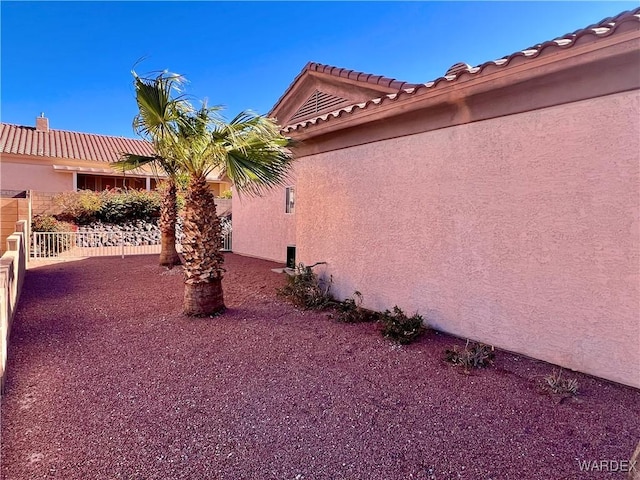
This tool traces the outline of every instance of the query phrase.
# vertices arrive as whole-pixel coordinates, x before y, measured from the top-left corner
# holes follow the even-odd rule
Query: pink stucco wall
[[[640,210],[640,94],[634,91],[308,156],[298,161],[297,204],[295,233],[299,260],[308,264],[326,260],[337,294],[342,298],[359,289],[364,295],[365,306],[381,311],[396,304],[409,313],[420,312],[435,328],[640,388],[640,226],[638,222]],[[280,258],[278,213],[281,193],[250,208],[234,209],[234,251],[270,258]]]
[[[277,188],[260,197],[239,196],[234,190],[232,207],[233,217],[233,252],[284,263],[286,259],[286,245],[295,245],[296,220],[297,204],[293,214],[285,214],[285,195],[284,188]],[[293,185],[296,177],[292,174],[289,179],[288,185]]]
[[[55,171],[51,165],[41,165],[26,163],[13,163],[7,158],[3,157],[0,163],[0,188],[7,190],[34,190],[50,192],[57,192],[73,190],[73,176],[72,172],[65,172]]]

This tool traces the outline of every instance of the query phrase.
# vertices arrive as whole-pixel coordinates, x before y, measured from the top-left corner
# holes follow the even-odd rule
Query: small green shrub
[[[119,224],[140,220],[148,222],[152,222],[159,216],[161,201],[161,195],[157,192],[113,189],[113,190],[101,192],[101,196],[102,204],[97,214],[97,219],[106,223]]]
[[[60,220],[72,222],[78,225],[83,225],[91,223],[97,220],[97,216],[102,204],[102,200],[100,193],[88,190],[82,190],[78,192],[64,192],[54,197],[54,203],[61,209],[61,213],[56,217]]]
[[[543,378],[542,389],[554,394],[565,396],[576,396],[578,393],[578,381],[574,378],[572,379],[562,378],[562,369],[558,369],[547,375]]]
[[[285,286],[277,290],[277,294],[287,299],[297,306],[304,309],[317,310],[321,310],[329,307],[333,305],[334,301],[330,293],[330,289],[332,281],[330,277],[328,281],[321,279],[313,272],[312,268],[321,263],[315,264],[311,266],[306,266],[301,262],[296,268],[294,274],[289,276]]]
[[[230,190],[225,190],[220,194],[219,198],[227,199],[231,199],[232,197],[232,191]]]
[[[362,294],[355,290],[353,298],[347,298],[345,301],[336,303],[337,320],[346,323],[352,323],[375,322],[379,317],[378,313],[361,307],[362,301]]]
[[[34,215],[32,219],[31,228],[31,232],[69,232],[74,231],[78,228],[73,224],[68,222],[58,220],[52,215],[43,214],[41,215]]]
[[[468,339],[465,346],[461,351],[456,345],[453,349],[445,351],[445,360],[455,366],[462,366],[467,373],[472,369],[483,368],[492,365],[495,357],[494,347],[480,343],[470,342]]]
[[[32,217],[31,228],[31,232],[55,232],[62,231],[60,227],[63,224],[51,215],[36,215]]]
[[[74,223],[78,225],[84,225],[98,221],[115,224],[122,224],[138,220],[152,222],[159,216],[161,200],[161,194],[156,191],[146,191],[113,189],[100,192],[86,190],[75,192],[65,192],[56,196],[54,201],[61,209],[61,213],[57,215],[58,219]]]
[[[393,306],[393,312],[386,310],[379,319],[382,326],[382,334],[386,337],[400,344],[408,344],[419,338],[426,330],[422,316],[416,314],[411,317],[407,317],[404,313],[398,306]]]

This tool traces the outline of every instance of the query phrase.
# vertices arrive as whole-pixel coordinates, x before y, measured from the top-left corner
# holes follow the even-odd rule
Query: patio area
[[[182,315],[182,270],[159,268],[156,255],[89,259],[43,265],[28,270],[10,342],[6,390],[2,398],[0,467],[2,479],[265,479],[290,480],[341,479],[384,480],[407,479],[541,479],[622,478],[619,472],[581,471],[581,461],[628,461],[640,437],[640,391],[570,371],[566,373],[579,381],[579,397],[562,401],[539,390],[539,382],[554,366],[498,350],[494,367],[467,375],[443,362],[444,350],[464,341],[432,331],[414,345],[399,347],[382,338],[372,324],[347,325],[335,322],[324,312],[301,312],[276,296],[275,291],[286,279],[270,270],[282,265],[226,253],[225,299],[229,311],[216,318],[189,318]]]

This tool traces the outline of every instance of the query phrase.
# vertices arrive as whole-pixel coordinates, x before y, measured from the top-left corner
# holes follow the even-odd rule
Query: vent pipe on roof
[[[44,117],[44,113],[42,112],[40,116],[36,118],[36,131],[39,132],[48,132],[49,130],[49,123],[48,118]]]

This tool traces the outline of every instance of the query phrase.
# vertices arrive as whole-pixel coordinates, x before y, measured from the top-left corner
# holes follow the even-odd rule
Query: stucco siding
[[[233,252],[284,263],[286,262],[286,246],[296,244],[296,226],[297,204],[293,214],[285,214],[285,188],[277,188],[258,198],[241,195],[234,191],[232,207],[233,215]],[[288,185],[295,185],[295,178],[292,174]]]
[[[0,165],[0,184],[2,189],[9,190],[36,190],[50,192],[54,191],[59,192],[73,190],[73,176],[72,172],[63,172],[55,171],[51,165],[40,165],[25,163],[13,163],[3,158]]]
[[[309,156],[298,161],[296,225],[286,227],[297,236],[298,259],[306,263],[328,262],[327,273],[333,275],[335,291],[341,298],[361,290],[366,306],[380,311],[396,304],[410,313],[421,312],[433,327],[640,388],[640,319],[639,230],[640,93],[633,91]],[[284,204],[267,200],[237,209],[234,200],[234,217],[239,213],[243,219],[234,235],[234,251],[281,260],[286,252],[279,252],[284,219],[273,208]],[[242,243],[252,233],[270,238],[259,248]]]

